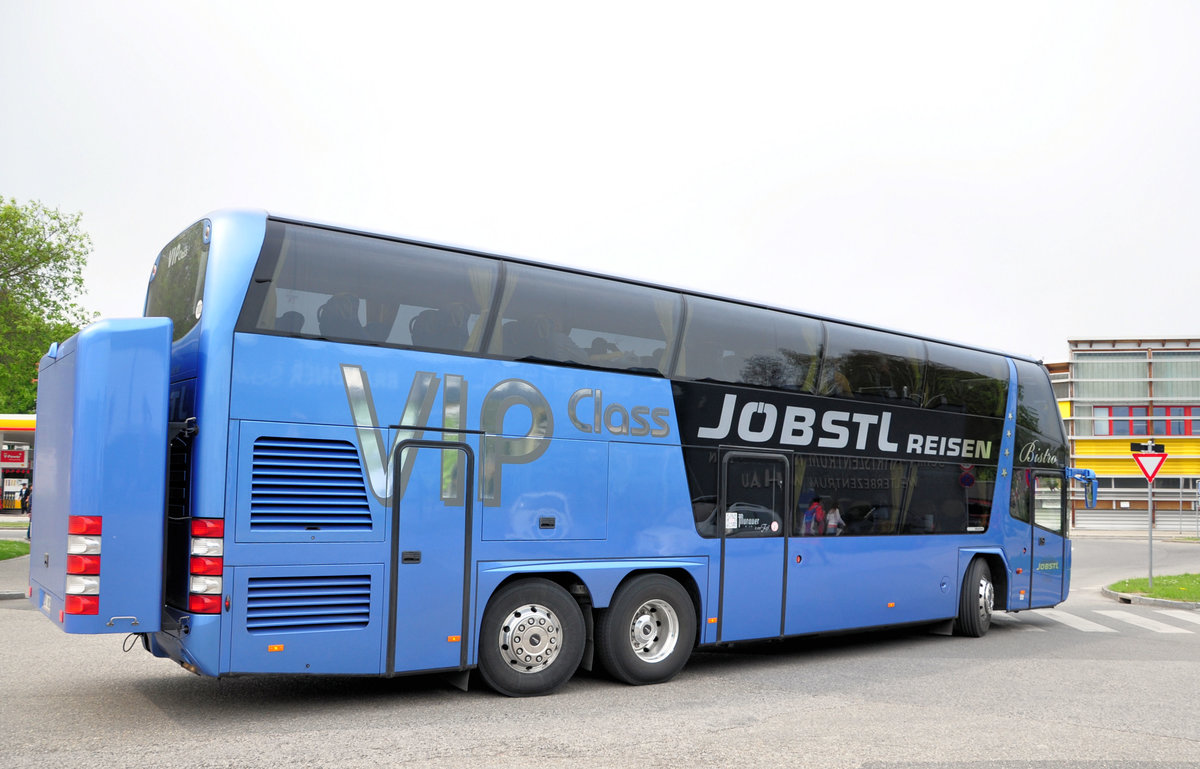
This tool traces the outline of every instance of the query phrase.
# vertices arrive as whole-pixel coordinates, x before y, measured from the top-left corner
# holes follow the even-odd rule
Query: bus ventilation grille
[[[366,627],[370,620],[371,594],[371,579],[369,575],[348,575],[344,576],[306,576],[249,578],[247,595],[247,631],[252,632],[346,630]]]
[[[250,505],[250,531],[369,531],[372,526],[371,511],[356,448],[349,441],[313,439],[261,437],[254,441],[252,465],[252,485]]]

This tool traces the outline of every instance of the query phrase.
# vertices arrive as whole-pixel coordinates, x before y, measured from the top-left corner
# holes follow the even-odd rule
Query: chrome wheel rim
[[[630,624],[630,641],[632,649],[641,660],[650,663],[657,663],[669,657],[677,645],[680,627],[678,615],[670,603],[656,598],[643,603],[633,614]]]
[[[501,658],[514,670],[523,673],[537,673],[552,664],[562,645],[562,630],[558,619],[550,609],[540,604],[521,605],[508,614],[498,633],[498,646]]]
[[[989,620],[992,614],[994,605],[994,589],[993,585],[989,580],[981,579],[979,585],[979,615],[980,619],[985,621]]]

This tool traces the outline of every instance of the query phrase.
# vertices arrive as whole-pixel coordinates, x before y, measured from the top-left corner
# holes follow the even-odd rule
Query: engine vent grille
[[[262,632],[344,630],[366,627],[370,620],[371,596],[371,579],[369,575],[310,576],[250,578],[248,582],[247,627],[248,632]]]
[[[261,437],[254,441],[252,465],[252,485],[250,505],[250,531],[370,531],[372,524],[370,507],[356,448],[351,442],[339,440]]]

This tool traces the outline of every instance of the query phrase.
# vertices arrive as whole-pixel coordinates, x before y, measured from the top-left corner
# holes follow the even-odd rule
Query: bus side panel
[[[68,633],[155,632],[161,628],[169,357],[172,325],[166,318],[103,321],[88,327],[42,360],[39,376],[39,424],[36,437],[39,455],[34,477],[35,501],[30,566],[31,602]],[[87,517],[92,534],[72,537],[67,527],[72,516]],[[68,592],[77,596],[67,605]]]
[[[819,537],[791,538],[789,547],[786,634],[791,635],[938,620],[955,616],[957,603],[958,553],[954,543],[964,540],[949,536],[882,536],[878,537]]]
[[[381,673],[384,620],[384,564],[351,563],[315,565],[241,567],[232,569],[232,630],[230,673],[377,674]]]

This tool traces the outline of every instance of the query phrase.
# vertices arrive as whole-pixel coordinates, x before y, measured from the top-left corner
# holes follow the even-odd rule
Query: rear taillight
[[[86,614],[95,615],[99,613],[99,596],[100,590],[102,518],[98,516],[69,516],[68,523],[67,552],[64,614],[79,615]]]
[[[223,551],[224,519],[193,518],[190,523],[189,591],[188,610],[194,613],[219,613],[221,609],[221,595],[223,591]]]

